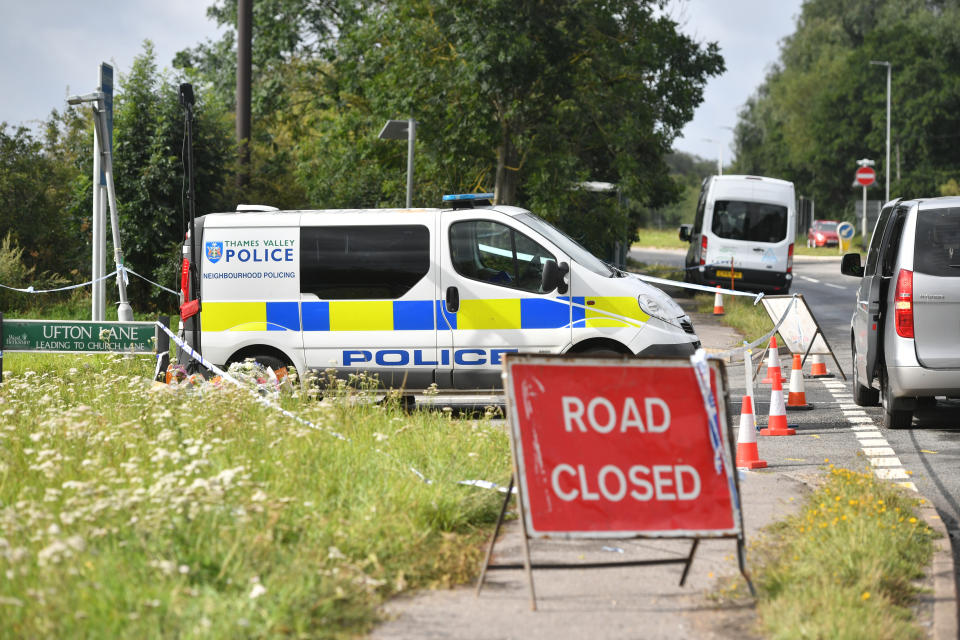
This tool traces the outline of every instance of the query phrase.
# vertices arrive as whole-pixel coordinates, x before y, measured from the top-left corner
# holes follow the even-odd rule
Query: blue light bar
[[[444,195],[442,199],[445,202],[454,202],[480,200],[491,200],[495,197],[493,193],[470,193],[466,194],[452,194]]]

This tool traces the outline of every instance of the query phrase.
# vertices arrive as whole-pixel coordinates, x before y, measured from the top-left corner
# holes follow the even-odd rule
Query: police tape
[[[796,306],[799,294],[794,294],[783,313],[770,331],[754,341],[748,344],[727,351],[709,354],[709,357],[716,359],[727,359],[751,350],[755,347],[768,341],[779,329],[790,313]]]
[[[117,274],[116,270],[102,277],[84,283],[56,288],[36,290],[32,285],[26,288],[18,288],[0,284],[0,288],[25,293],[35,294],[44,293],[50,293],[70,290],[88,286],[109,278]]]
[[[719,287],[713,287],[655,277],[636,273],[629,274],[647,282],[662,284],[686,289],[697,290],[713,293],[720,293],[726,295],[749,297],[754,298],[754,305],[758,304],[765,294],[741,291]]]
[[[259,393],[259,390],[245,385],[225,371],[209,362],[176,335],[167,327],[159,321],[155,324],[169,336],[172,341],[188,355],[210,371],[219,376],[224,380],[240,388],[248,389],[258,403],[276,411],[310,429],[327,434],[342,441],[352,443],[351,439],[331,429],[320,426],[281,407]],[[500,485],[484,480],[466,480],[458,482],[459,484],[487,489],[505,491]],[[416,468],[410,465],[406,467],[426,484],[434,483]],[[381,449],[375,448],[375,451],[396,461],[395,457]]]
[[[70,290],[86,287],[105,280],[106,280],[122,272],[125,284],[129,284],[129,279],[126,274],[131,274],[166,292],[170,293],[174,295],[179,295],[178,292],[163,286],[149,279],[130,268],[123,265],[117,265],[117,269],[101,277],[82,283],[57,288],[47,289],[37,289],[32,285],[25,288],[19,288],[6,285],[0,284],[0,288],[23,293],[36,294],[60,292]]]

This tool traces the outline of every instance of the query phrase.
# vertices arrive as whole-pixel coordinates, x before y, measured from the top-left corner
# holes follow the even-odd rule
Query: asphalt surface
[[[960,400],[940,399],[935,407],[916,412],[911,430],[883,430],[880,407],[861,409],[882,432],[882,437],[893,451],[893,456],[909,477],[896,480],[914,483],[917,491],[932,502],[946,527],[951,543],[955,568],[960,568]],[[790,293],[802,293],[841,363],[844,372],[849,376],[851,371],[850,319],[854,309],[859,279],[840,274],[838,255],[834,257],[795,256],[795,283]],[[816,411],[797,420],[818,425],[818,429],[829,432],[842,424],[843,405],[853,405],[851,396],[841,400],[813,399],[819,408],[831,409],[826,411]],[[684,253],[680,251],[639,249],[630,252],[631,257],[640,262],[682,266]],[[850,468],[861,469],[868,465],[863,446],[857,442],[833,452],[832,458]],[[794,457],[811,459],[815,456],[802,442]],[[955,582],[960,592],[960,570],[955,573]],[[827,366],[833,374],[838,373],[829,361]]]
[[[383,610],[387,620],[373,632],[372,638],[671,638],[750,638],[751,607],[719,605],[707,597],[720,576],[738,576],[734,541],[717,540],[701,543],[685,587],[678,586],[681,569],[675,565],[606,569],[534,570],[538,612],[532,612],[525,572],[513,570],[490,571],[483,593],[477,599],[472,586],[417,594],[391,601]],[[916,418],[913,429],[896,432],[881,429],[880,409],[862,409],[853,405],[849,381],[844,382],[834,362],[828,360],[828,370],[837,377],[805,380],[806,399],[816,408],[806,412],[788,412],[788,422],[798,430],[794,437],[759,437],[759,456],[770,465],[765,470],[739,472],[747,543],[761,528],[794,512],[811,483],[831,464],[857,470],[870,470],[930,499],[937,509],[926,512],[928,523],[942,530],[945,524],[954,543],[960,518],[958,505],[960,440],[951,424],[960,426],[956,408],[948,403]],[[795,259],[795,292],[803,294],[834,350],[844,372],[850,373],[849,322],[858,281],[839,274],[839,259],[800,258]],[[532,562],[602,562],[683,556],[690,542],[662,540],[532,540]],[[932,638],[957,638],[956,579],[956,543],[952,555],[945,537],[926,581],[930,592],[919,609],[919,618]],[[711,316],[693,314],[695,326],[707,351],[720,352],[743,345],[743,338]],[[507,524],[495,548],[494,563],[520,563],[521,529],[515,520]],[[747,388],[743,359],[728,363],[728,379],[732,421],[736,432],[741,399]],[[682,252],[631,251],[631,257],[642,262],[682,263]],[[770,386],[758,383],[755,388],[757,422],[762,426],[769,411]],[[692,310],[693,299],[677,296],[682,305]],[[781,355],[784,373],[789,376],[789,356]]]

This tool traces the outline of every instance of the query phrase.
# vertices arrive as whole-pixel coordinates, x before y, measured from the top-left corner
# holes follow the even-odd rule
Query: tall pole
[[[252,59],[252,8],[253,0],[238,0],[237,9],[237,38],[236,133],[239,157],[239,170],[237,176],[237,186],[242,187],[246,185],[249,180],[250,151],[249,144],[251,133],[251,81]]]
[[[890,145],[891,107],[891,82],[892,66],[889,61],[878,61],[872,60],[868,63],[872,65],[885,66],[887,71],[886,86],[886,158],[884,167],[885,181],[885,202],[889,201],[890,197]]]
[[[862,248],[865,250],[867,246],[866,238],[867,218],[867,187],[863,185],[863,203],[861,221],[861,240]]]
[[[412,208],[413,177],[414,175],[414,154],[416,134],[416,122],[412,117],[408,119],[408,147],[407,170],[406,201],[406,208]]]
[[[91,300],[91,321],[103,321],[105,313],[105,282],[101,279],[105,274],[105,215],[103,193],[103,188],[101,184],[101,152],[96,132],[94,132],[93,141],[93,192],[92,215],[92,278],[93,282]]]
[[[106,181],[108,205],[110,210],[112,237],[114,249],[114,260],[117,271],[117,282],[119,298],[118,309],[118,321],[133,321],[132,309],[127,299],[126,284],[126,274],[123,269],[124,260],[121,245],[116,195],[114,184],[112,161],[112,156],[107,139],[108,128],[104,101],[102,91],[95,108],[96,112],[94,117],[95,131],[101,146],[103,166]]]
[[[887,63],[887,74],[886,95],[887,99],[886,128],[886,157],[884,170],[885,176],[885,202],[890,201],[890,149],[891,138],[890,134],[891,120],[891,79],[892,67],[890,63]]]

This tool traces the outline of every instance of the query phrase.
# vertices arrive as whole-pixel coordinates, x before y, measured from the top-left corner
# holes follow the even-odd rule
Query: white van
[[[795,192],[792,182],[766,177],[734,175],[706,177],[701,190],[694,223],[680,226],[680,239],[690,242],[685,261],[685,278],[690,282],[772,293],[787,293],[791,286],[796,223]]]
[[[377,374],[384,385],[418,391],[435,383],[440,389],[489,389],[501,387],[501,362],[505,353],[618,353],[644,356],[689,355],[700,345],[689,318],[669,296],[632,275],[613,269],[560,231],[528,211],[510,206],[489,206],[490,193],[443,197],[450,209],[407,209],[231,212],[205,215],[194,221],[201,261],[193,266],[189,238],[183,247],[182,311],[185,338],[218,366],[252,357],[272,366],[289,363],[302,370],[335,368],[340,375],[363,371]]]

